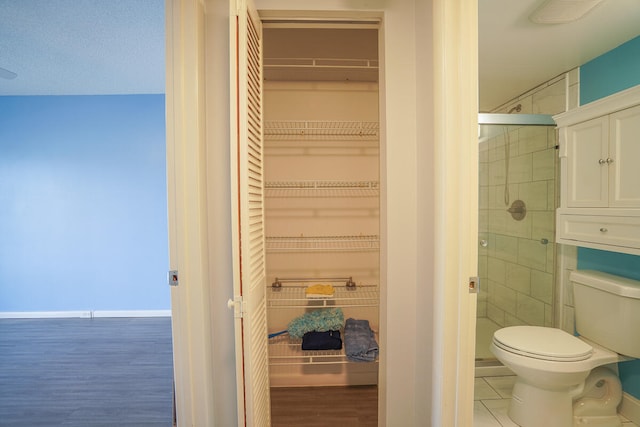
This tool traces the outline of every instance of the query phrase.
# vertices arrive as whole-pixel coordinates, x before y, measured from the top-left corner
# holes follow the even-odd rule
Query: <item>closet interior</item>
[[[263,32],[264,119],[264,200],[269,346],[269,367],[271,387],[378,384],[380,254],[380,172],[378,85],[378,29],[372,25],[341,24],[340,28],[319,24],[287,25],[265,22]]]

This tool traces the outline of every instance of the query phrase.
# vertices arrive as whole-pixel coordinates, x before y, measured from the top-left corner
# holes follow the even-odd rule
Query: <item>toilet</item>
[[[513,421],[523,427],[556,427],[581,426],[618,427],[622,425],[616,411],[622,396],[620,381],[616,373],[606,365],[640,357],[640,340],[636,339],[640,334],[640,281],[633,280],[597,271],[583,270],[571,272],[569,280],[573,283],[577,337],[559,329],[535,326],[513,326],[500,329],[494,333],[491,350],[498,360],[513,371],[517,375],[508,414]]]

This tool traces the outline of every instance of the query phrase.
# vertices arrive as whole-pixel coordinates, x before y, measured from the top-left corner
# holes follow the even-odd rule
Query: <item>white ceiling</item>
[[[15,73],[17,77],[11,80],[0,78],[0,95],[25,95],[161,93],[165,91],[164,30],[164,0],[0,0],[0,67]]]
[[[18,74],[14,80],[0,79],[0,95],[164,93],[164,0],[0,0],[0,67]],[[479,0],[479,78],[481,111],[488,111],[508,100],[633,38],[640,35],[640,0],[606,0],[580,21],[568,24],[554,25],[533,24],[528,19],[529,14],[546,0]]]
[[[479,0],[479,83],[480,111],[488,111],[540,84],[566,71],[573,69],[635,37],[640,35],[640,0],[605,0],[582,19],[569,24],[544,25],[531,23],[527,17],[546,0]]]

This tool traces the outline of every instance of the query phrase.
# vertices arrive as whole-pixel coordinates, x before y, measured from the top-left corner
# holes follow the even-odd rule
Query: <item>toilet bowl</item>
[[[573,336],[559,329],[533,326],[515,326],[501,329],[495,332],[491,346],[491,350],[500,361],[517,375],[508,414],[512,420],[522,427],[566,427],[574,425],[574,401],[582,395],[585,385],[585,381],[593,369],[603,365],[618,362],[619,355],[596,344]],[[585,398],[581,421],[592,415],[592,409],[598,405],[595,398],[588,402]],[[618,402],[613,406],[609,405],[608,416],[616,416]],[[605,412],[599,412],[604,416]]]
[[[581,336],[577,337],[559,329],[536,326],[513,326],[495,331],[490,348],[496,358],[517,375],[508,412],[510,418],[521,427],[576,427],[583,426],[616,427],[621,425],[616,411],[622,395],[620,382],[615,373],[603,366],[623,360],[640,357],[640,340],[635,339],[640,333],[640,282],[596,271],[573,271],[570,276],[574,291],[576,329]]]

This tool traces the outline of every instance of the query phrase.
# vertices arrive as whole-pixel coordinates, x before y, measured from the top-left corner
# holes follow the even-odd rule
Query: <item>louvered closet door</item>
[[[263,196],[262,80],[262,32],[260,19],[255,8],[250,0],[232,0],[231,38],[232,85],[232,114],[236,119],[232,126],[232,171],[235,167],[232,193],[234,210],[234,263],[234,292],[236,315],[236,359],[238,370],[238,400],[240,425],[253,426],[270,426],[270,411],[267,336],[266,303]]]

